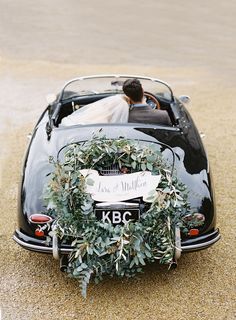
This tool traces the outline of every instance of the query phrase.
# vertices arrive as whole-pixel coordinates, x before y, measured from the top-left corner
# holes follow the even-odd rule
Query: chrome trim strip
[[[119,207],[120,209],[122,208],[139,207],[139,204],[138,203],[124,202],[103,202],[101,203],[97,203],[95,207],[97,208],[106,207],[111,207],[116,206],[117,210]]]
[[[192,251],[199,250],[197,249],[202,249],[206,248],[210,246],[216,242],[221,238],[221,236],[219,233],[215,238],[209,241],[199,244],[183,246],[181,246],[181,248],[183,252]]]
[[[53,252],[53,248],[52,247],[48,247],[44,246],[30,244],[23,241],[19,239],[14,235],[13,238],[14,241],[23,247],[27,249],[42,252],[47,253],[51,253]],[[59,252],[63,254],[68,254],[74,249],[70,248],[59,248]]]
[[[98,75],[83,76],[75,78],[74,78],[65,83],[62,89],[60,94],[59,101],[61,101],[65,88],[72,83],[78,81],[89,79],[109,78],[113,77],[117,79],[122,78],[136,78],[146,80],[151,80],[149,81],[160,83],[164,85],[169,89],[171,94],[172,102],[174,101],[174,97],[173,92],[169,84],[157,78],[150,77],[144,76],[135,75],[117,74],[102,74]]]
[[[28,219],[30,223],[40,225],[45,225],[52,222],[53,220],[53,218],[47,215],[43,214],[32,214]],[[32,216],[43,216],[48,218],[49,220],[46,222],[38,222],[32,221]]]
[[[77,81],[79,81],[89,79],[109,78],[113,78],[112,77],[119,79],[120,78],[137,78],[145,80],[149,80],[155,82],[159,82],[165,85],[169,88],[169,84],[168,83],[161,80],[161,79],[150,77],[140,75],[136,75],[118,74],[102,74],[98,75],[94,75],[77,77],[70,80],[65,83],[63,88],[61,89],[63,90],[71,83]]]
[[[51,253],[53,252],[53,248],[51,247],[49,247],[37,245],[27,243],[21,240],[14,235],[13,236],[13,240],[20,245],[25,248],[30,250],[47,253]],[[181,249],[183,253],[185,252],[198,250],[206,248],[210,246],[216,242],[221,238],[221,235],[219,233],[215,238],[211,240],[200,244],[190,245],[185,246],[183,245],[182,244]],[[69,254],[71,251],[72,253],[73,248],[59,248],[59,253],[64,254]]]

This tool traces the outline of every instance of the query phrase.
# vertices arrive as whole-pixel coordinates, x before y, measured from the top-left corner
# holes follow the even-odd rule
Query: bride
[[[62,119],[61,124],[63,126],[70,126],[79,124],[86,125],[84,124],[105,123],[127,123],[128,121],[129,109],[129,105],[125,96],[117,94],[117,95],[110,96],[87,105],[75,111],[70,115]]]

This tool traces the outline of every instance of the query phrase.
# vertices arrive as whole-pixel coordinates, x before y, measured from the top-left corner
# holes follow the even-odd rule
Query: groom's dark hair
[[[124,82],[123,86],[123,90],[126,95],[134,102],[139,102],[142,100],[143,96],[143,90],[142,86],[140,82],[137,78],[132,78],[134,79],[128,79]]]

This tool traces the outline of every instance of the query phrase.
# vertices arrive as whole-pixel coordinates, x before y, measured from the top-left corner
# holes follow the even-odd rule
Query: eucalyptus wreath
[[[163,156],[154,143],[144,145],[134,140],[121,139],[113,140],[102,137],[93,137],[93,139],[79,144],[72,144],[67,147],[62,161],[51,160],[55,168],[45,189],[44,198],[47,205],[48,213],[54,218],[51,235],[56,234],[62,241],[72,245],[73,250],[69,257],[67,272],[69,276],[79,279],[83,295],[86,296],[87,286],[92,276],[96,283],[102,280],[104,275],[133,277],[139,272],[143,272],[143,267],[146,263],[153,262],[157,260],[161,263],[170,265],[174,262],[175,250],[175,231],[177,226],[185,235],[194,226],[200,225],[202,222],[191,210],[187,200],[187,189],[171,172],[167,162],[163,160]],[[161,180],[155,191],[151,193],[147,199],[149,203],[147,210],[143,213],[138,221],[130,221],[122,225],[114,225],[97,219],[94,212],[94,201],[90,194],[86,192],[86,185],[94,183],[91,179],[87,179],[80,173],[81,169],[94,169],[99,171],[110,165],[117,165],[124,174],[129,172],[150,171],[154,175],[161,175]]]

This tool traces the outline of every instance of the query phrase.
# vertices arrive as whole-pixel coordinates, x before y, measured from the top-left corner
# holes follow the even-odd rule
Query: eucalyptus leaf
[[[146,164],[145,163],[141,163],[141,170],[144,171],[146,170]]]
[[[147,161],[147,165],[146,165],[148,170],[152,171],[153,170],[153,166],[152,163],[148,162]]]
[[[134,169],[136,169],[137,165],[138,164],[134,161],[131,162],[131,167]]]
[[[95,282],[101,281],[104,275],[115,276],[113,275],[132,277],[142,271],[142,267],[148,262],[159,260],[160,263],[171,264],[173,260],[175,241],[175,226],[179,227],[182,233],[187,234],[190,228],[201,225],[202,221],[194,220],[194,211],[190,209],[188,202],[188,195],[185,187],[175,176],[170,174],[170,169],[153,143],[144,146],[142,142],[125,139],[112,140],[100,135],[94,135],[91,139],[83,143],[69,145],[66,149],[64,157],[65,161],[61,163],[51,162],[55,167],[44,189],[44,197],[46,214],[51,215],[53,219],[48,237],[56,235],[61,239],[62,244],[70,245],[74,248],[69,257],[69,262],[67,270],[68,275],[79,280],[82,295],[86,296],[87,286],[93,273]],[[93,185],[94,181],[89,178],[85,179],[80,173],[80,169],[93,169],[99,171],[104,168],[114,166],[132,168],[132,172],[149,170],[154,174],[161,174],[161,180],[157,188],[145,198],[150,204],[142,207],[143,212],[138,221],[130,221],[126,224],[114,226],[110,223],[105,223],[96,219],[94,211],[94,202],[91,196],[86,193],[86,185]]]

